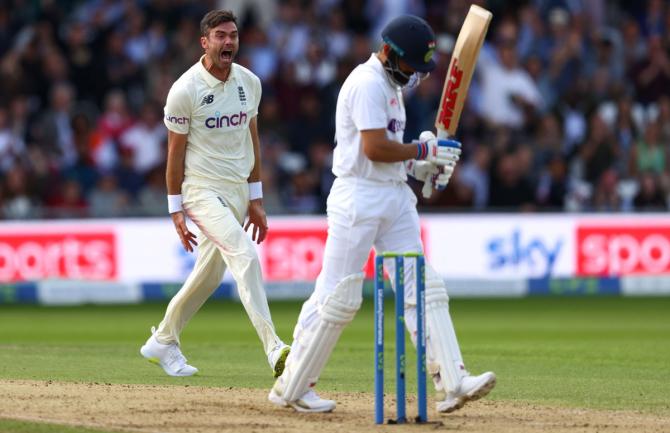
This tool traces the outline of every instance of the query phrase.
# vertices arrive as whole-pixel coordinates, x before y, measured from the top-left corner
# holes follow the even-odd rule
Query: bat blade
[[[479,53],[486,35],[488,28],[493,16],[491,12],[476,5],[472,5],[463,23],[455,44],[444,85],[435,123],[438,137],[443,138],[454,135],[456,131]]]

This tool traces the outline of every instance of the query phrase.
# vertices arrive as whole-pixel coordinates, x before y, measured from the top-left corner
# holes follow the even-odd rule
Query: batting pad
[[[318,306],[318,316],[314,321],[296,333],[295,340],[301,347],[299,355],[288,363],[284,375],[282,397],[285,401],[295,401],[304,395],[312,384],[316,383],[325,364],[329,358],[336,343],[344,327],[352,321],[362,302],[362,289],[364,273],[357,273],[346,277],[338,283],[332,294],[328,295],[323,303]]]
[[[433,359],[440,365],[440,375],[444,380],[446,387],[445,391],[457,391],[460,386],[461,380],[467,373],[464,367],[462,357],[449,311],[448,297],[444,283],[441,279],[429,279],[426,283],[426,307],[427,347]]]

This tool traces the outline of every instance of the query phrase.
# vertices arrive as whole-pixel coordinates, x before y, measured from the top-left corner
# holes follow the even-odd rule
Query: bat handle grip
[[[440,128],[438,128],[437,131],[436,137],[439,139],[448,139],[449,137],[448,131]]]
[[[429,199],[431,196],[433,187],[431,179],[426,179],[424,182],[422,190],[422,194],[425,199]]]

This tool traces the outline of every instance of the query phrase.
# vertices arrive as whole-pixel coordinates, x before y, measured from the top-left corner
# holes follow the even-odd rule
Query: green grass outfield
[[[601,409],[632,409],[670,415],[670,403],[667,392],[670,379],[670,298],[574,298],[452,300],[451,309],[467,368],[475,374],[490,369],[497,373],[499,381],[490,399]],[[180,384],[219,387],[245,387],[269,389],[274,380],[259,341],[241,305],[237,303],[212,301],[206,304],[182,334],[182,348],[189,359],[202,373],[192,378],[171,378],[139,356],[139,348],[149,334],[149,328],[159,322],[164,312],[165,304],[118,306],[46,307],[18,305],[0,305],[0,379],[21,379],[111,383]],[[373,321],[371,299],[366,299],[362,309],[343,335],[322,376],[318,389],[325,390],[373,392]],[[271,303],[273,317],[280,336],[288,342],[300,308],[300,303]],[[387,305],[387,389],[393,391],[393,313]],[[26,423],[0,421],[0,432],[51,431],[46,424],[41,431]],[[412,350],[408,350],[408,391],[415,391],[415,363]],[[73,429],[68,431],[81,433],[95,430]]]

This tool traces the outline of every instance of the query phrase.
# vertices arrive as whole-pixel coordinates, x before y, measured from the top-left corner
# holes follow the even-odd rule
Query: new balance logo
[[[242,105],[246,105],[246,97],[244,89],[242,86],[238,86],[238,93],[239,99]]]
[[[204,97],[201,103],[201,105],[210,104],[212,103],[214,99],[214,95],[208,95]]]

